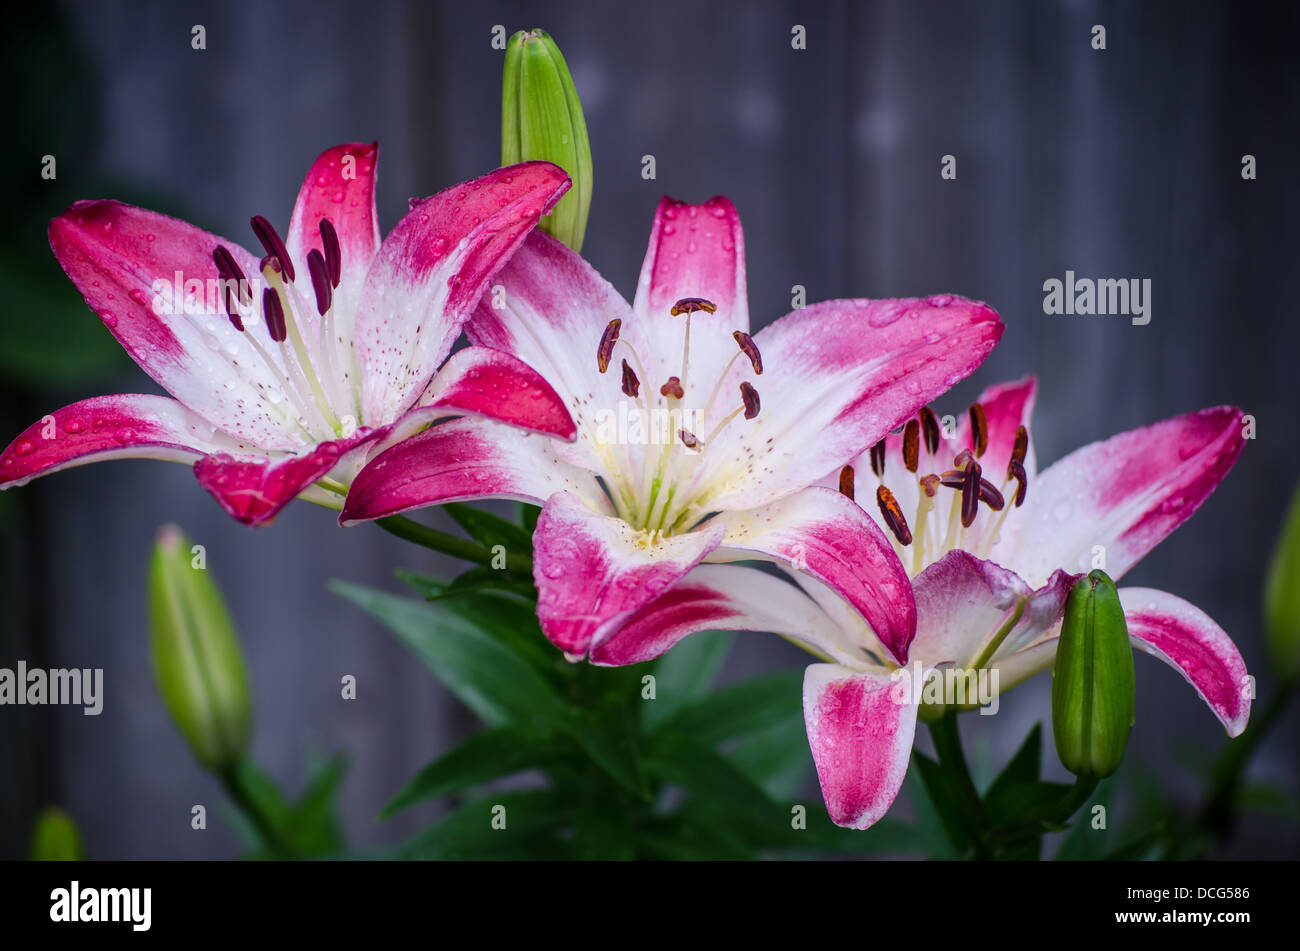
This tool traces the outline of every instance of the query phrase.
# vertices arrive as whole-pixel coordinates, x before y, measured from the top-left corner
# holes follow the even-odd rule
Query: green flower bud
[[[1103,571],[1095,570],[1075,584],[1068,597],[1053,670],[1052,697],[1053,727],[1058,754],[1063,765],[1077,776],[1105,777],[1118,770],[1135,717],[1135,679],[1132,649],[1123,612],[1114,583]]]
[[[165,526],[160,530],[150,566],[149,587],[152,662],[157,687],[173,719],[200,763],[219,772],[235,763],[245,750],[250,724],[249,690],[240,647],[218,588],[191,549],[190,542],[176,526]]]
[[[70,816],[63,810],[56,807],[47,807],[38,815],[33,831],[29,853],[31,859],[35,861],[80,861],[83,857],[83,849],[79,831]]]
[[[1266,581],[1264,610],[1267,645],[1271,661],[1278,676],[1286,683],[1300,678],[1300,486],[1290,504],[1283,530],[1276,544]]]
[[[591,200],[593,167],[587,130],[581,104],[563,56],[552,38],[540,29],[518,32],[509,39],[505,55],[502,103],[502,166],[530,160],[546,160],[559,166],[572,178],[572,188],[562,197],[551,214],[543,218],[538,226],[577,251],[582,248]]]

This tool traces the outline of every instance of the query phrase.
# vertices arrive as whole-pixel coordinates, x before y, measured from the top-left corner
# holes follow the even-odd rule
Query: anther
[[[661,386],[660,391],[662,396],[674,398],[681,400],[684,396],[684,390],[681,384],[680,379],[676,376],[671,376],[666,383]]]
[[[747,381],[740,383],[740,389],[744,407],[744,415],[746,419],[753,419],[759,414],[761,406],[758,391]]]
[[[841,470],[839,474],[839,492],[851,500],[855,499],[855,473],[852,465],[845,465]]]
[[[980,403],[974,403],[969,408],[973,445],[976,457],[982,457],[987,448],[988,440],[988,426],[986,412]]]
[[[703,298],[684,298],[679,300],[671,307],[670,314],[674,316],[702,311],[706,311],[711,314],[715,313],[717,308],[713,302]]]
[[[282,240],[274,228],[266,218],[259,215],[250,219],[251,228],[269,256],[276,258],[280,263],[283,271],[287,276],[289,281],[295,281],[296,275],[292,261]]]
[[[1028,434],[1025,425],[1020,425],[1017,430],[1014,443],[1011,457],[1011,461],[1023,465],[1027,454],[1028,444]],[[1009,467],[1008,474],[1008,478],[1012,478]]]
[[[319,226],[327,271],[332,288],[337,288],[341,280],[341,249],[336,230],[328,218],[321,219]]]
[[[639,393],[639,381],[626,359],[622,360],[622,390],[625,395],[635,398]]]
[[[919,459],[919,437],[920,425],[916,419],[911,419],[905,426],[903,437],[902,451],[904,463],[908,471],[914,473],[918,471]]]
[[[992,511],[1001,511],[1004,507],[1005,501],[1001,493],[992,483],[985,479],[981,479],[979,489],[979,497]]]
[[[287,327],[283,307],[277,291],[271,288],[265,288],[263,295],[263,310],[269,334],[272,340],[278,343],[287,340]]]
[[[873,473],[879,478],[883,478],[885,472],[886,444],[884,438],[870,448],[870,463]]]
[[[700,447],[700,440],[692,433],[685,429],[680,429],[678,435],[683,444],[689,449],[695,449]]]
[[[737,330],[732,333],[742,353],[749,359],[756,374],[761,376],[763,369],[761,354],[750,335],[742,331]]]
[[[328,265],[320,251],[313,249],[308,253],[307,260],[308,268],[317,304],[318,313],[323,316],[331,308],[333,287],[328,272]]]
[[[896,499],[887,487],[880,485],[877,489],[877,501],[884,520],[900,544],[906,546],[912,542],[912,535]]]
[[[1014,505],[1019,508],[1023,503],[1025,499],[1027,490],[1027,473],[1022,463],[1013,459],[1010,464],[1008,470],[1008,479],[1014,478],[1017,482],[1017,489],[1014,499]]]
[[[923,407],[920,412],[920,421],[925,444],[928,451],[932,456],[938,452],[941,440],[941,431],[937,416],[929,407]]]
[[[603,374],[607,371],[613,350],[619,338],[619,333],[622,320],[616,317],[610,321],[603,332],[598,346],[597,357],[599,371]]]
[[[968,528],[974,521],[978,513],[978,504],[980,500],[981,468],[978,462],[971,460],[966,463],[961,490],[961,523],[964,528]]]

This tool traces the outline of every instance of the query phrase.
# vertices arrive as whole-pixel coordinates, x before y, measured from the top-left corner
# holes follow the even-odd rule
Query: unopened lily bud
[[[150,566],[149,587],[152,662],[157,687],[173,719],[200,763],[218,772],[230,766],[244,753],[250,725],[249,689],[241,650],[221,595],[205,568],[193,558],[190,542],[176,526],[165,526],[160,530]]]
[[[29,852],[32,861],[78,861],[84,857],[80,833],[70,816],[63,810],[56,807],[47,807],[38,815],[33,831]]]
[[[564,59],[554,40],[543,30],[517,31],[509,41],[505,55],[502,102],[502,166],[533,160],[549,161],[559,166],[572,178],[573,186],[552,211],[538,226],[579,252],[583,243],[591,199],[593,167],[586,125],[579,97]]]
[[[1119,768],[1135,717],[1135,679],[1132,649],[1123,612],[1114,583],[1103,571],[1095,570],[1077,582],[1068,596],[1053,670],[1052,697],[1053,728],[1058,754],[1063,765],[1077,776],[1107,777]]]
[[[1291,502],[1284,526],[1273,554],[1265,588],[1265,622],[1268,652],[1276,673],[1285,683],[1300,679],[1300,487]]]

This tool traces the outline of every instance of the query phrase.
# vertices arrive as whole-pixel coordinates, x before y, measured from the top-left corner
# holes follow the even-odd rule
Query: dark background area
[[[990,360],[938,407],[958,414],[984,385],[1036,371],[1041,383],[1034,433],[1041,467],[1087,441],[1203,406],[1234,402],[1258,419],[1258,437],[1206,507],[1124,579],[1192,599],[1234,636],[1266,697],[1273,684],[1261,643],[1260,591],[1269,553],[1300,468],[1296,429],[1297,317],[1286,303],[1297,252],[1300,72],[1294,60],[1300,15],[1283,5],[1115,2],[643,3],[82,2],[14,14],[5,43],[8,189],[5,282],[0,287],[0,440],[67,402],[103,392],[151,390],[145,376],[101,346],[110,337],[59,273],[45,241],[45,221],[75,198],[126,197],[248,243],[247,218],[261,213],[283,228],[307,165],[330,144],[380,140],[379,211],[386,232],[407,203],[498,164],[501,52],[491,48],[492,28],[545,27],[562,46],[584,103],[596,166],[586,257],[630,298],[660,194],[698,202],[719,192],[736,201],[746,228],[751,314],[759,326],[789,311],[792,285],[805,285],[809,299],[953,292],[990,301],[1009,328]],[[395,588],[394,565],[439,572],[453,566],[369,527],[339,530],[330,511],[296,503],[271,528],[253,531],[229,521],[183,466],[131,461],[74,469],[0,496],[0,664],[105,668],[105,714],[90,718],[71,708],[0,708],[0,857],[23,855],[36,808],[58,802],[79,822],[92,858],[227,857],[238,847],[219,815],[220,789],[192,760],[155,694],[148,665],[144,567],[156,528],[174,520],[207,549],[208,566],[228,595],[250,665],[256,711],[254,756],[292,789],[303,780],[308,753],[346,751],[353,764],[342,795],[348,834],[357,847],[392,841],[429,817],[428,808],[380,825],[376,812],[418,767],[476,727],[472,719],[385,631],[325,590],[331,576]],[[1177,673],[1138,655],[1138,721],[1128,755],[1184,804],[1198,792],[1182,764],[1220,749],[1224,731]],[[1152,323],[1044,315],[1042,283],[1072,268],[1079,276],[1151,279]],[[1000,717],[965,717],[976,759],[1005,758],[1034,721],[1050,717],[1045,675],[1005,696]],[[1252,778],[1296,790],[1300,742],[1295,705],[1255,763]],[[1296,857],[1296,825],[1267,817],[1248,820],[1231,855]],[[772,637],[740,639],[725,676],[804,663],[805,655]],[[209,806],[209,830],[190,830],[192,804]],[[339,699],[341,675],[357,676],[358,700]],[[57,155],[57,182],[40,178],[42,155]],[[1242,155],[1257,157],[1258,180],[1241,180]],[[940,179],[942,155],[957,157],[957,180]],[[807,27],[807,50],[791,49],[792,25]],[[1090,48],[1092,25],[1106,26],[1107,50]],[[192,25],[206,26],[207,50],[191,49]],[[644,154],[656,156],[657,181],[641,180]],[[35,299],[14,288],[29,278],[46,289]]]

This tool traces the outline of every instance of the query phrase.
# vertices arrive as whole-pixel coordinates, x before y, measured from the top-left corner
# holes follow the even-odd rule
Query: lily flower
[[[381,244],[375,206],[377,144],[345,144],[326,151],[314,162],[299,193],[285,238],[261,215],[250,220],[260,253],[167,216],[114,201],[80,201],[52,221],[49,233],[53,253],[92,309],[138,365],[175,398],[138,393],[96,397],[66,406],[28,428],[0,454],[0,488],[10,488],[63,468],[111,458],[144,457],[192,463],[198,480],[234,518],[251,525],[266,524],[297,495],[338,509],[346,486],[369,454],[443,416],[470,412],[568,439],[574,432],[568,413],[545,379],[510,355],[475,346],[456,353],[434,377],[494,273],[570,185],[564,172],[550,163],[531,162],[499,170],[417,202]]]
[[[950,296],[900,300],[831,300],[797,310],[750,336],[741,223],[733,205],[720,196],[698,206],[664,198],[658,207],[634,302],[630,305],[577,254],[540,231],[532,234],[496,278],[503,293],[483,300],[465,329],[471,342],[508,352],[538,370],[559,392],[578,427],[575,443],[541,439],[471,418],[435,427],[377,456],[356,478],[340,518],[345,524],[457,499],[510,498],[542,505],[533,539],[541,629],[572,659],[580,659],[702,561],[764,559],[798,566],[835,588],[871,622],[890,656],[903,663],[915,627],[909,586],[886,569],[897,560],[889,540],[861,509],[835,490],[813,484],[827,471],[845,463],[981,364],[1004,329],[995,312],[984,304]]]
[[[864,830],[887,812],[904,780],[918,717],[931,721],[950,709],[972,709],[980,680],[1001,692],[1052,666],[1065,602],[1073,583],[1104,555],[1106,571],[1117,580],[1196,511],[1232,467],[1244,446],[1241,410],[1224,406],[1180,416],[1080,448],[1038,475],[1028,425],[1037,383],[1030,378],[988,389],[971,408],[969,421],[947,438],[929,408],[833,477],[844,494],[857,497],[895,545],[890,578],[913,589],[917,633],[908,648],[912,671],[892,661],[872,623],[817,580],[796,572],[796,587],[751,568],[702,566],[609,637],[591,657],[595,664],[624,665],[657,657],[689,633],[705,629],[745,629],[784,634],[827,661],[807,668],[803,704],[809,741],[829,812],[837,824]],[[1119,593],[1132,645],[1163,660],[1186,677],[1232,737],[1241,733],[1250,715],[1250,694],[1244,661],[1229,636],[1207,614],[1173,594],[1146,588],[1120,588]],[[953,683],[957,698],[919,689],[933,671]],[[874,476],[875,491],[858,485]]]

